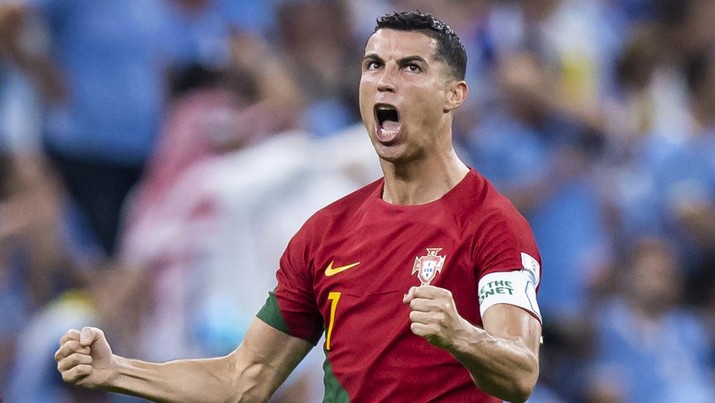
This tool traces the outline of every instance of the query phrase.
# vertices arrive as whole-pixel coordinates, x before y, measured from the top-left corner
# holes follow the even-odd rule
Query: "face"
[[[466,83],[449,78],[447,64],[433,58],[438,44],[435,39],[418,32],[408,32],[386,29],[381,29],[372,35],[367,43],[363,60],[359,94],[361,115],[373,145],[381,159],[391,162],[409,161],[451,149],[451,111],[461,103],[460,97],[466,96]]]
[[[682,287],[682,279],[678,276],[682,269],[678,267],[677,261],[665,246],[656,244],[641,252],[638,256],[632,270],[632,281],[631,296],[635,298],[636,302],[648,312],[662,312],[671,307],[677,299]]]

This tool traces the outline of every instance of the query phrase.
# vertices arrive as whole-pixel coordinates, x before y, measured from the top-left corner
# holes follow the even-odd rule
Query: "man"
[[[466,54],[457,36],[442,22],[416,11],[382,16],[366,46],[360,84],[360,110],[371,141],[379,157],[385,177],[324,208],[308,220],[290,242],[279,264],[278,284],[250,326],[241,345],[226,357],[198,360],[181,360],[158,364],[114,356],[101,329],[88,327],[67,331],[55,356],[65,382],[125,393],[162,401],[265,401],[325,332],[325,400],[332,402],[355,401],[525,401],[531,393],[538,377],[538,354],[541,326],[535,295],[541,273],[538,252],[527,222],[483,177],[460,162],[450,142],[453,113],[464,101],[468,90],[464,80]]]

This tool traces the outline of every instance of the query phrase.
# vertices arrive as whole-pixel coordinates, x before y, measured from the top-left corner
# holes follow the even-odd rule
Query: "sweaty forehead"
[[[402,31],[390,29],[380,29],[371,36],[368,41],[365,48],[365,54],[374,54],[386,60],[393,58],[401,58],[409,56],[420,56],[426,60],[431,60],[436,52],[437,46],[437,41],[429,36],[420,32],[410,31]]]

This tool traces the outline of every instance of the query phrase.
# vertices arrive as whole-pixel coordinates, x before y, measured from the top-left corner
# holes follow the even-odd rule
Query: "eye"
[[[363,65],[364,70],[375,70],[380,68],[382,66],[381,65],[378,61],[372,60],[366,60]]]
[[[418,64],[414,63],[410,63],[406,65],[405,65],[404,69],[409,72],[416,73],[418,73],[422,71],[422,69]]]

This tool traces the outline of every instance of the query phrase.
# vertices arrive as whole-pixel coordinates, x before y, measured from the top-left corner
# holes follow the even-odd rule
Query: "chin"
[[[394,164],[403,163],[409,160],[408,156],[407,156],[403,147],[395,146],[387,146],[379,143],[375,146],[378,157],[383,161],[388,162]]]

